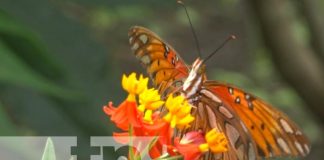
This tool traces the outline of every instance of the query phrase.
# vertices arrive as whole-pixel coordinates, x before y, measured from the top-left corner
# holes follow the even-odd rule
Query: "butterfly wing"
[[[258,156],[265,157],[290,156],[306,156],[310,150],[310,145],[307,139],[298,127],[282,112],[278,110],[256,97],[238,88],[228,85],[216,82],[217,81],[208,81],[204,83],[204,87],[211,93],[220,98],[223,102],[226,110],[218,110],[226,116],[227,111],[234,110],[241,120],[245,125],[253,139],[257,147],[257,152]]]
[[[193,104],[192,114],[195,115],[195,119],[191,126],[188,130],[199,130],[208,131],[214,128],[218,129],[218,131],[225,133],[230,145],[228,147],[228,151],[220,155],[215,155],[210,153],[205,155],[204,159],[223,160],[255,160],[261,158],[256,156],[256,146],[246,127],[241,121],[239,117],[232,108],[228,107],[229,103],[223,102],[218,98],[211,92],[206,89],[202,88],[199,92],[200,97],[190,104]],[[226,114],[224,114],[224,109],[226,109]]]
[[[166,89],[171,90],[170,86],[182,86],[183,81],[188,75],[188,68],[186,64],[172,47],[166,43],[160,38],[150,30],[143,27],[135,26],[129,29],[129,41],[132,49],[137,59],[143,64],[147,71],[153,81],[154,86],[160,88],[160,93],[164,93]]]

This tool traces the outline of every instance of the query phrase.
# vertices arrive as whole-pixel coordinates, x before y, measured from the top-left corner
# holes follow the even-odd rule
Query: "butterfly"
[[[291,120],[282,112],[268,104],[259,98],[234,86],[216,81],[208,80],[205,72],[206,68],[204,60],[197,58],[191,66],[187,65],[175,50],[154,33],[148,29],[138,26],[130,27],[129,34],[129,42],[136,57],[143,65],[153,81],[154,86],[158,88],[160,93],[165,96],[176,92],[184,95],[193,107],[191,112],[195,116],[195,120],[185,132],[192,130],[200,130],[207,131],[214,128],[225,133],[226,137],[229,142],[229,151],[219,155],[207,154],[202,158],[209,159],[240,160],[248,160],[274,157],[293,156],[306,156],[310,151],[310,144],[307,138],[292,120]]]

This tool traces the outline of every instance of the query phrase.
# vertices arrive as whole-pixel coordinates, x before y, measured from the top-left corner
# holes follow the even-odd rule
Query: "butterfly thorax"
[[[191,98],[197,94],[201,88],[203,83],[206,79],[205,70],[205,66],[202,60],[198,58],[193,64],[188,77],[184,82],[182,89],[182,92],[187,99]]]

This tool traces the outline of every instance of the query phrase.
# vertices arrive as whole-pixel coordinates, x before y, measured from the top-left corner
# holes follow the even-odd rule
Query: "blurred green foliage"
[[[77,95],[76,92],[55,84],[53,80],[55,80],[63,78],[63,71],[58,63],[54,61],[50,54],[46,50],[46,46],[37,38],[38,37],[22,25],[18,23],[11,17],[2,11],[0,11],[0,81],[5,84],[12,85],[18,85],[26,87],[30,87],[36,90],[59,98],[66,99],[72,98]]]
[[[5,110],[4,105],[3,107],[0,101],[0,123],[1,133],[5,135],[13,135],[11,136],[17,135],[17,131],[18,132],[15,127],[14,123],[12,123],[12,122],[9,116],[8,116],[6,111]]]
[[[63,76],[63,71],[61,67],[53,58],[50,54],[48,54],[46,46],[39,39],[36,35],[21,24],[15,21],[15,19],[11,17],[3,11],[0,10],[0,31],[1,43],[5,44],[12,52],[14,54],[15,54],[36,71],[50,78],[59,78]]]

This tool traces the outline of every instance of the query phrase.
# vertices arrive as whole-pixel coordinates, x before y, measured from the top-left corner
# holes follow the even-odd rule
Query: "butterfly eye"
[[[205,66],[203,64],[200,68],[199,66],[198,73],[200,74],[204,74],[205,70]]]

